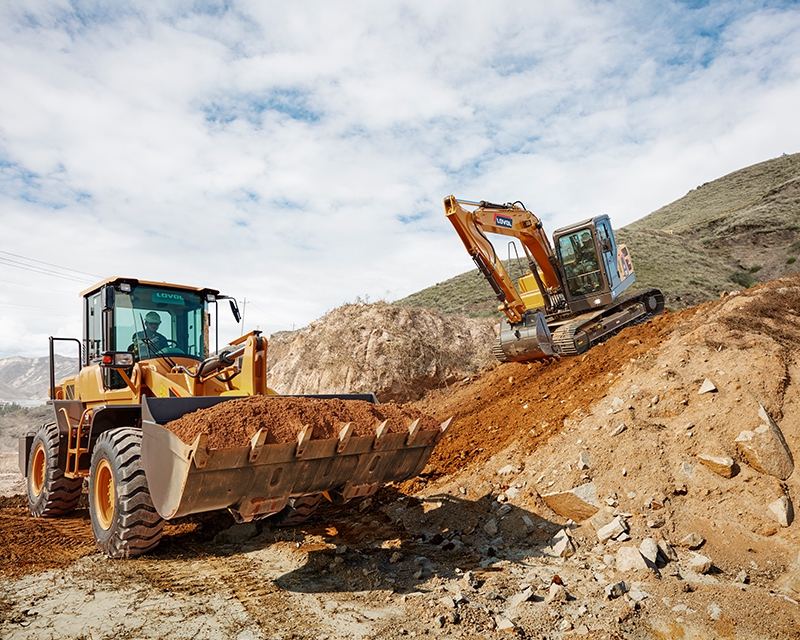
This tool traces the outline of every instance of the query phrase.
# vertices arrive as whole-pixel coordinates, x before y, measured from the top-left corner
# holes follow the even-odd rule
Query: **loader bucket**
[[[493,348],[493,353],[499,361],[528,361],[555,357],[558,352],[552,340],[552,336],[544,316],[540,311],[524,315],[523,322],[512,326],[507,320],[502,320],[500,335],[497,339]]]
[[[383,484],[404,480],[420,474],[436,445],[451,423],[452,418],[433,430],[421,430],[418,421],[412,422],[405,433],[390,433],[380,427],[370,436],[355,436],[351,425],[346,425],[335,438],[313,439],[307,429],[300,433],[296,442],[265,445],[263,433],[256,433],[248,446],[220,449],[208,448],[206,434],[199,434],[192,444],[186,444],[163,425],[190,412],[235,399],[231,397],[199,397],[195,398],[142,398],[142,460],[153,504],[161,517],[169,519],[190,514],[227,508],[239,522],[268,516],[281,510],[291,497],[328,492],[344,500],[371,495]],[[378,401],[370,395],[314,396],[319,397]]]

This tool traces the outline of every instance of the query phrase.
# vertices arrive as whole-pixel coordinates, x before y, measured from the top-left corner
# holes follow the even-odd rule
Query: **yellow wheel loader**
[[[625,327],[642,322],[664,311],[664,296],[658,288],[622,295],[635,280],[634,268],[626,246],[617,245],[609,217],[602,215],[556,230],[551,244],[539,219],[520,202],[496,204],[485,201],[460,200],[451,195],[444,199],[445,212],[478,268],[487,280],[500,302],[498,309],[506,315],[493,349],[494,356],[501,361],[527,361],[579,354]],[[528,270],[515,285],[489,239],[487,232],[518,239],[525,253]]]
[[[186,443],[168,428],[173,420],[235,400],[267,395],[266,412],[278,396],[267,387],[267,340],[256,330],[209,354],[211,317],[218,337],[219,301],[227,299],[238,323],[240,314],[234,300],[214,290],[117,277],[106,280],[81,293],[84,309],[83,338],[50,338],[50,404],[53,409],[52,421],[19,439],[19,466],[26,478],[29,509],[34,517],[60,516],[76,509],[84,479],[88,477],[89,510],[96,543],[105,554],[114,558],[140,555],[154,548],[161,538],[164,519],[227,508],[238,522],[270,517],[279,525],[298,524],[312,515],[322,497],[339,502],[370,495],[385,483],[404,480],[420,473],[451,421],[425,429],[414,419],[404,432],[390,431],[385,422],[365,429],[348,422],[332,437],[313,438],[314,424],[305,425],[293,441],[276,441],[260,428],[246,445],[209,446],[209,433],[226,426],[216,423]],[[64,340],[78,344],[80,372],[56,384],[54,372],[54,345]],[[359,401],[378,404],[374,394],[299,396],[321,410],[327,403]]]

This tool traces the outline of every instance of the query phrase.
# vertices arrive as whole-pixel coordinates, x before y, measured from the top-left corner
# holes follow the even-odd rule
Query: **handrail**
[[[55,399],[55,381],[54,342],[58,341],[67,342],[75,342],[78,346],[78,357],[79,373],[82,368],[82,346],[81,341],[75,338],[62,338],[50,336],[49,339],[49,362],[50,384],[50,398],[51,400]]]

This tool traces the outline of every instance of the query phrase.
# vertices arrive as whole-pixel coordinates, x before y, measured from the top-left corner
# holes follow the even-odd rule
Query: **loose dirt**
[[[130,561],[107,561],[91,545],[87,510],[81,506],[71,518],[45,521],[26,517],[23,497],[0,503],[0,636],[16,638],[69,637],[327,638],[331,640],[410,637],[461,638],[758,639],[799,637],[800,601],[800,531],[797,520],[784,527],[769,506],[784,497],[797,506],[800,496],[797,471],[783,481],[753,469],[733,442],[741,431],[759,427],[759,405],[775,420],[798,464],[800,448],[800,276],[790,276],[628,329],[581,356],[548,364],[497,364],[454,381],[416,403],[417,410],[439,421],[456,414],[456,420],[420,478],[383,489],[370,499],[341,506],[326,504],[303,526],[279,530],[266,521],[235,526],[227,513],[209,513],[168,523],[162,544],[149,556]],[[592,483],[601,518],[621,517],[629,532],[601,544],[592,521],[573,522],[551,510],[541,496]],[[626,550],[635,552],[647,539],[671,545],[677,559],[629,571],[619,562]],[[700,463],[702,455],[733,458],[738,471],[727,479]],[[562,558],[553,547],[558,530],[568,530],[575,553]],[[694,551],[680,545],[689,532],[702,536],[702,545]],[[624,581],[630,592],[618,597],[606,596],[606,588]],[[693,568],[698,553],[713,563],[707,574]],[[567,597],[551,599],[552,582],[563,584]],[[699,394],[706,378],[717,390]]]
[[[207,433],[209,448],[220,449],[247,446],[258,431],[263,428],[266,433],[265,445],[296,441],[300,432],[307,426],[313,427],[312,439],[336,438],[347,423],[352,424],[354,436],[374,435],[377,427],[384,423],[391,434],[407,431],[412,422],[419,419],[422,430],[436,430],[439,426],[435,420],[412,405],[378,404],[357,400],[262,396],[237,399],[221,403],[209,408],[197,410],[165,425],[171,431],[185,442],[191,444],[200,433]]]

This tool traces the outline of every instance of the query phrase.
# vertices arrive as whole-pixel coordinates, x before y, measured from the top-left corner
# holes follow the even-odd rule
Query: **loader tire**
[[[163,522],[153,505],[141,460],[141,430],[128,427],[112,429],[101,434],[94,448],[89,479],[89,502],[92,527],[97,546],[110,558],[134,557],[150,551],[158,545],[163,531]]]
[[[27,467],[27,492],[29,511],[33,517],[50,517],[68,514],[76,508],[82,490],[82,478],[72,479],[65,477],[63,472],[58,466],[60,434],[58,426],[53,423],[41,426],[34,435]]]
[[[280,511],[269,517],[268,521],[273,525],[279,527],[286,527],[299,525],[309,520],[316,511],[322,498],[322,494],[318,493],[289,499],[285,507]]]

